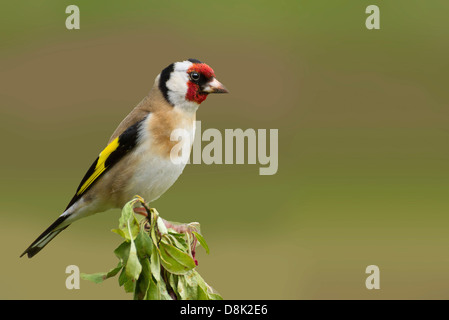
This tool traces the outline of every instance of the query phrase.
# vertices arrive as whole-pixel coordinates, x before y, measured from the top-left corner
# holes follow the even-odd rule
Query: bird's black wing
[[[99,179],[99,178],[132,150],[136,147],[139,137],[139,130],[144,120],[141,120],[128,128],[118,137],[109,143],[107,147],[103,150],[84,176],[74,196],[68,205],[66,210],[82,197]],[[68,226],[68,225],[60,227],[69,216],[70,215],[62,215],[47,228],[22,254],[21,256],[27,254],[29,258],[33,257],[35,255],[41,250],[56,236]]]
[[[105,173],[117,163],[134,148],[137,144],[139,134],[139,130],[144,120],[142,120],[127,128],[123,133],[108,144],[106,148],[102,151],[86,173],[79,185],[74,196],[68,205],[66,210],[84,195],[95,183]]]

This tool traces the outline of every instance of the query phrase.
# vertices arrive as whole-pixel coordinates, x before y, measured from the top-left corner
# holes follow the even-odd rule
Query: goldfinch
[[[171,134],[176,129],[185,130],[192,138],[187,149],[189,154],[192,146],[195,128],[196,112],[199,106],[210,93],[228,93],[227,89],[216,79],[212,68],[196,59],[190,59],[171,64],[158,75],[150,92],[128,115],[115,130],[108,143],[88,170],[64,212],[22,253],[21,257],[26,254],[31,258],[41,250],[57,235],[75,221],[87,216],[113,208],[121,208],[136,195],[140,195],[147,201],[153,201],[161,196],[179,177],[185,166],[185,161],[173,161],[172,150],[178,141],[172,141]]]

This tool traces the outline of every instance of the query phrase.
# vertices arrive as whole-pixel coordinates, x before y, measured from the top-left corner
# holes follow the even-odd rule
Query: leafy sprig
[[[119,274],[118,279],[119,285],[124,287],[126,292],[133,293],[136,300],[217,300],[222,298],[213,288],[208,285],[196,270],[197,261],[195,257],[196,245],[200,244],[209,254],[209,249],[205,240],[200,231],[199,223],[179,224],[166,221],[160,217],[156,209],[147,207],[142,197],[137,196],[123,207],[118,228],[111,230],[125,239],[114,251],[115,256],[119,259],[117,266],[108,272],[89,274],[81,274],[82,278],[96,283],[100,283],[109,278],[114,277]],[[144,208],[147,217],[139,221],[135,213],[135,208]]]

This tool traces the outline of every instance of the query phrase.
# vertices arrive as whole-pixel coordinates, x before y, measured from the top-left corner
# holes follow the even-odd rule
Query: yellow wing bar
[[[93,172],[83,184],[80,188],[77,193],[78,196],[84,193],[84,192],[96,179],[99,176],[106,170],[105,163],[108,158],[111,154],[113,152],[119,147],[119,137],[118,137],[112,141],[100,154],[95,168]]]

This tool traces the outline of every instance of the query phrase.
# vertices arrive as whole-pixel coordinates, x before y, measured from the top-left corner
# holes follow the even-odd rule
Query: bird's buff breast
[[[147,201],[152,201],[158,198],[174,184],[183,171],[186,165],[185,161],[180,161],[175,152],[172,152],[173,148],[180,148],[183,144],[187,144],[184,150],[188,150],[189,156],[193,141],[179,141],[171,139],[171,134],[174,130],[179,128],[184,130],[193,138],[195,129],[194,122],[190,119],[184,119],[180,118],[179,121],[168,123],[155,115],[150,115],[142,129],[140,142],[134,155],[134,159],[130,159],[135,169],[133,175],[132,181],[128,185],[126,196],[130,199],[135,195],[140,195]]]
[[[176,164],[169,159],[171,158],[164,158],[157,155],[148,155],[146,156],[142,156],[136,164],[134,175],[127,187],[126,197],[130,199],[135,195],[140,195],[147,201],[153,201],[160,197],[166,190],[172,186],[181,174],[186,164]]]

